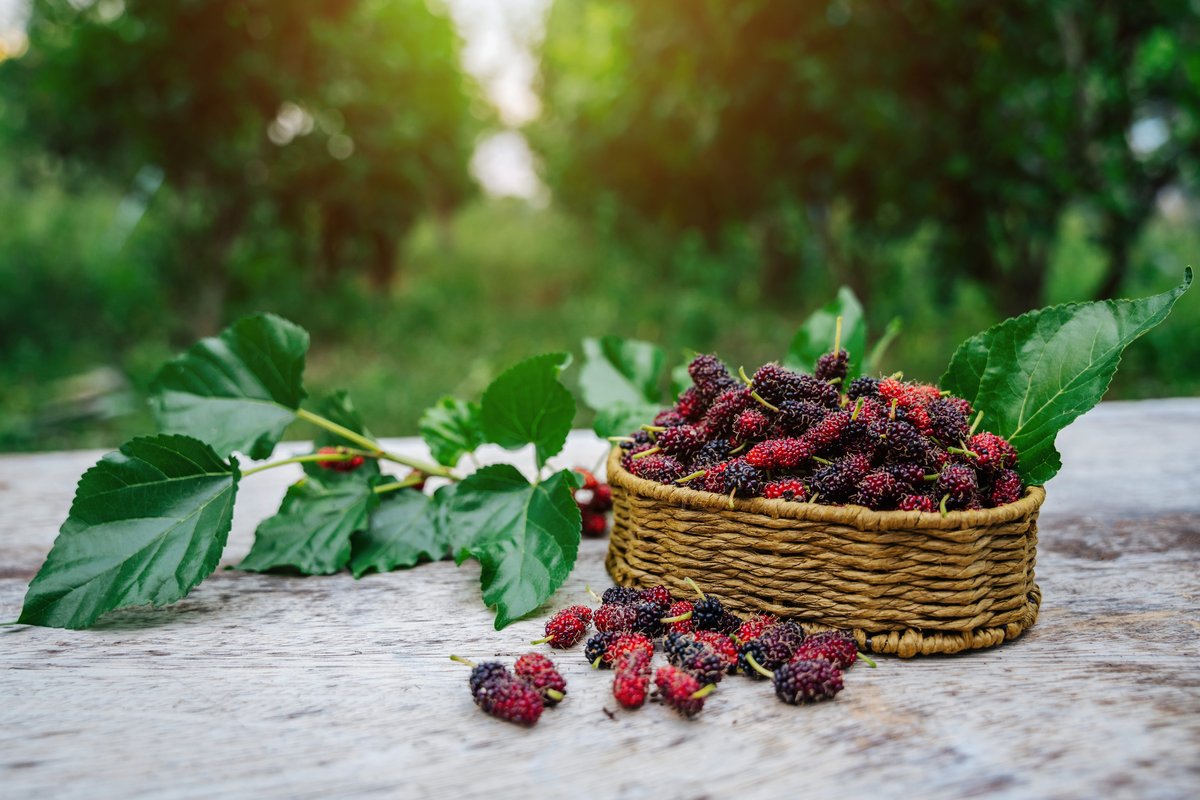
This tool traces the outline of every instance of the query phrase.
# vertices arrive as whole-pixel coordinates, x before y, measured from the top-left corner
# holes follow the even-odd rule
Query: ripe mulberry
[[[926,495],[916,494],[906,494],[901,496],[898,506],[898,510],[909,511],[919,511],[931,513],[937,511],[937,505],[932,498]]]
[[[644,704],[649,688],[651,657],[641,650],[625,653],[614,665],[613,695],[623,707],[631,709],[639,708]]]
[[[849,455],[814,472],[809,481],[809,489],[827,502],[836,502],[846,499],[870,469],[870,460],[863,455]]]
[[[549,643],[552,648],[563,649],[571,647],[583,638],[587,631],[591,620],[591,610],[584,606],[572,606],[555,613],[546,623],[544,629],[544,638],[534,641],[533,644]]]
[[[848,353],[844,348],[834,352],[826,353],[818,358],[814,370],[815,377],[819,380],[830,382],[835,381],[841,381],[846,378],[848,370]]]
[[[937,492],[947,497],[947,505],[953,507],[961,507],[970,503],[974,496],[978,487],[977,475],[972,468],[964,464],[951,464],[946,466],[942,471],[937,482]]]
[[[1003,470],[995,479],[990,496],[992,506],[1000,506],[1015,502],[1021,498],[1024,488],[1023,483],[1018,473],[1012,470]]]
[[[860,398],[880,398],[879,384],[879,380],[871,377],[863,376],[850,381],[846,391],[848,397],[851,402],[856,401]]]
[[[663,702],[684,716],[689,718],[694,716],[702,710],[705,698],[711,689],[702,686],[697,678],[674,666],[659,667],[655,674],[655,684]]]
[[[557,704],[566,693],[566,683],[550,659],[539,653],[527,653],[517,659],[514,666],[514,672],[516,676],[527,683],[540,693],[547,705]]]
[[[754,497],[761,494],[765,481],[761,471],[748,463],[743,457],[730,461],[724,471],[724,480],[726,489],[733,492],[742,497]]]
[[[635,608],[629,605],[617,604],[604,604],[593,614],[593,622],[597,631],[602,632],[616,631],[620,632],[631,631],[637,623],[638,614]]]
[[[739,441],[747,441],[763,437],[771,427],[772,421],[764,413],[756,409],[747,409],[739,414],[733,425],[733,432]]]
[[[857,643],[850,635],[842,631],[827,631],[807,638],[797,649],[792,660],[802,660],[825,659],[843,670],[851,666],[858,658]]]
[[[900,486],[894,476],[883,470],[874,470],[866,475],[858,484],[854,499],[855,503],[871,509],[886,509],[892,505],[899,490]]]
[[[779,411],[776,417],[776,425],[780,432],[787,436],[800,436],[822,420],[828,412],[828,408],[816,402],[809,400],[786,400],[778,405]]]
[[[807,491],[802,481],[794,478],[789,478],[768,483],[764,486],[763,497],[770,499],[781,499],[798,502],[805,502],[807,498]]]
[[[656,454],[632,461],[631,471],[636,476],[662,484],[669,484],[682,477],[686,474],[685,468],[678,460],[670,456]]]
[[[843,672],[834,664],[824,659],[794,661],[781,666],[774,672],[774,684],[777,697],[784,702],[790,704],[806,703],[833,698],[843,687]]]
[[[758,443],[746,453],[745,463],[758,469],[771,470],[794,469],[806,462],[814,455],[812,446],[807,438],[793,438],[770,439]]]
[[[1008,469],[1012,469],[1017,463],[1017,452],[1008,441],[998,435],[984,432],[974,435],[967,440],[967,449],[977,454],[977,458],[971,460],[973,465],[982,472],[993,474]]]

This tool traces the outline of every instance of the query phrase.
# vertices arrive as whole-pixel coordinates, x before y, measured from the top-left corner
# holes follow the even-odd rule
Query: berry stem
[[[453,661],[470,667],[474,667],[477,665],[473,662],[465,658],[455,655],[450,655],[449,658]]]
[[[966,448],[954,447],[947,447],[947,452],[959,454],[967,456],[971,458],[979,458],[979,454],[976,452]]]
[[[668,429],[664,426],[660,426],[648,424],[645,424],[640,427],[640,429],[650,433],[656,433],[664,431]]]
[[[814,456],[811,459],[819,463],[827,466],[833,464],[834,462],[828,459],[822,457]]]
[[[690,610],[682,614],[676,616],[660,619],[659,621],[664,624],[670,624],[685,621],[692,618],[693,612]]]
[[[736,492],[736,487],[730,491],[728,502],[728,506],[731,511],[735,508],[735,504],[734,500]]]
[[[364,454],[356,451],[341,453],[329,453],[321,454],[317,453],[297,456],[251,468],[241,473],[243,477],[290,464],[310,463],[319,461],[328,462],[345,462]],[[374,454],[366,454],[372,456]]]
[[[603,603],[601,596],[597,595],[590,587],[590,585],[585,585],[585,591],[590,595],[597,601]]]
[[[853,421],[857,420],[857,418],[862,408],[865,401],[865,397],[859,397],[856,402],[854,408],[852,412],[851,420]]]
[[[685,581],[697,594],[701,600],[707,599],[704,593],[691,577],[685,577]]]
[[[713,693],[716,689],[716,684],[708,684],[690,695],[690,699],[701,699]]]
[[[565,696],[564,693],[552,688],[546,688],[544,691],[546,696],[552,699],[556,702],[563,700]]]
[[[748,377],[744,369],[744,366],[739,366],[738,370],[738,374],[741,380],[748,386],[753,384],[752,378]]]
[[[877,668],[877,663],[864,653],[860,651],[857,652],[857,657],[865,663],[871,668]]]
[[[735,448],[729,451],[728,455],[732,456],[737,454],[744,450],[747,446],[748,442],[743,442]]]
[[[768,678],[774,678],[774,673],[768,670],[758,663],[751,652],[746,652],[745,659],[753,669]]]
[[[774,412],[778,412],[779,408],[767,401],[760,395],[756,391],[751,391],[751,397],[765,407]]]
[[[400,481],[387,483],[376,486],[373,490],[375,494],[380,495],[394,491],[415,486],[424,481],[426,476],[419,473],[415,473]]]
[[[939,502],[939,510],[942,517],[948,516],[947,502],[949,498],[949,493],[944,494]]]
[[[636,441],[634,437],[628,436],[608,436],[607,440],[614,443],[629,442],[631,443]]]
[[[889,412],[889,420],[894,421],[896,416],[896,412],[898,405],[898,398],[893,398],[890,405]]]
[[[651,456],[661,451],[661,448],[656,446],[632,455],[631,460],[637,460]]]
[[[313,412],[301,408],[296,411],[297,417],[337,435],[365,449],[374,457],[405,465],[424,473],[454,480],[460,480],[459,476],[446,467],[386,451],[376,442],[354,431]]]
[[[539,645],[551,642],[554,638],[553,634],[531,641],[530,644],[533,645]]]
[[[980,424],[984,416],[984,412],[980,410],[971,426],[970,425],[969,433],[973,435]]]
[[[835,324],[835,338],[833,348],[833,353],[836,354],[840,351],[840,342],[842,333],[843,321],[843,317],[839,315],[836,319]]]
[[[688,475],[678,479],[676,479],[675,483],[684,484],[703,476],[707,473],[707,470],[699,470]]]

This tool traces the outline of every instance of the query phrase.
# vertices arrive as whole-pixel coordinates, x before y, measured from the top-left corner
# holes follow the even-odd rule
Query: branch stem
[[[369,451],[374,457],[404,465],[429,475],[447,478],[453,480],[461,479],[446,467],[386,451],[376,442],[367,437],[328,419],[302,408],[297,411],[298,417],[347,440]]]

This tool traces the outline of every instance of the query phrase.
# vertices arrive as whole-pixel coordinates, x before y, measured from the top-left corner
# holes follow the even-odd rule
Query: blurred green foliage
[[[1112,296],[1128,276],[1131,250],[1165,186],[1200,175],[1200,9],[1189,0],[1018,0],[1004,3],[955,0],[853,3],[848,0],[658,0],[557,0],[550,15],[543,53],[544,116],[531,128],[553,190],[575,208],[594,209],[613,202],[631,218],[699,232],[712,244],[734,224],[758,233],[769,280],[784,289],[809,282],[812,273],[834,268],[869,302],[878,284],[882,254],[922,230],[947,297],[961,278],[979,283],[1006,315],[1026,310],[1042,299],[1061,219],[1076,204],[1087,206],[1106,257],[1097,295]]]
[[[906,325],[881,367],[936,380],[956,343],[1015,310],[1104,294],[1147,295],[1171,287],[1200,252],[1200,216],[1190,194],[1197,184],[1200,67],[1196,8],[1185,3],[835,2],[556,0],[543,46],[545,115],[528,129],[554,196],[549,207],[474,197],[466,163],[491,114],[461,69],[454,27],[425,0],[195,0],[114,4],[36,0],[29,53],[0,67],[0,450],[106,446],[152,427],[139,398],[167,355],[245,313],[265,309],[290,317],[313,333],[308,382],[316,393],[346,387],[376,434],[414,434],[421,411],[443,395],[476,396],[503,367],[539,351],[580,350],[581,338],[612,333],[660,342],[676,362],[701,349],[749,367],[783,355],[798,323],[848,281],[864,300],[874,338],[895,315]],[[1200,394],[1200,295],[1189,295],[1166,324],[1129,349],[1110,397]],[[1155,213],[1162,186],[1177,197],[1170,215]],[[1142,125],[1154,147],[1132,148],[1131,131]]]

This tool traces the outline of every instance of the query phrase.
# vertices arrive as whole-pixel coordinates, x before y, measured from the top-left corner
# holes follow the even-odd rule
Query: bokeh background
[[[0,0],[0,451],[112,445],[151,426],[141,397],[156,368],[172,353],[251,310],[274,310],[311,330],[310,388],[347,387],[377,434],[413,434],[420,412],[444,393],[473,398],[504,365],[542,350],[578,350],[581,337],[612,333],[657,341],[676,354],[703,349],[750,366],[781,356],[799,322],[846,283],[863,299],[874,335],[899,316],[904,324],[884,366],[935,380],[959,340],[1007,316],[1048,303],[1162,292],[1200,259],[1200,0],[397,0]],[[1186,296],[1169,322],[1130,348],[1109,396],[1124,398],[1200,394],[1200,296]]]

